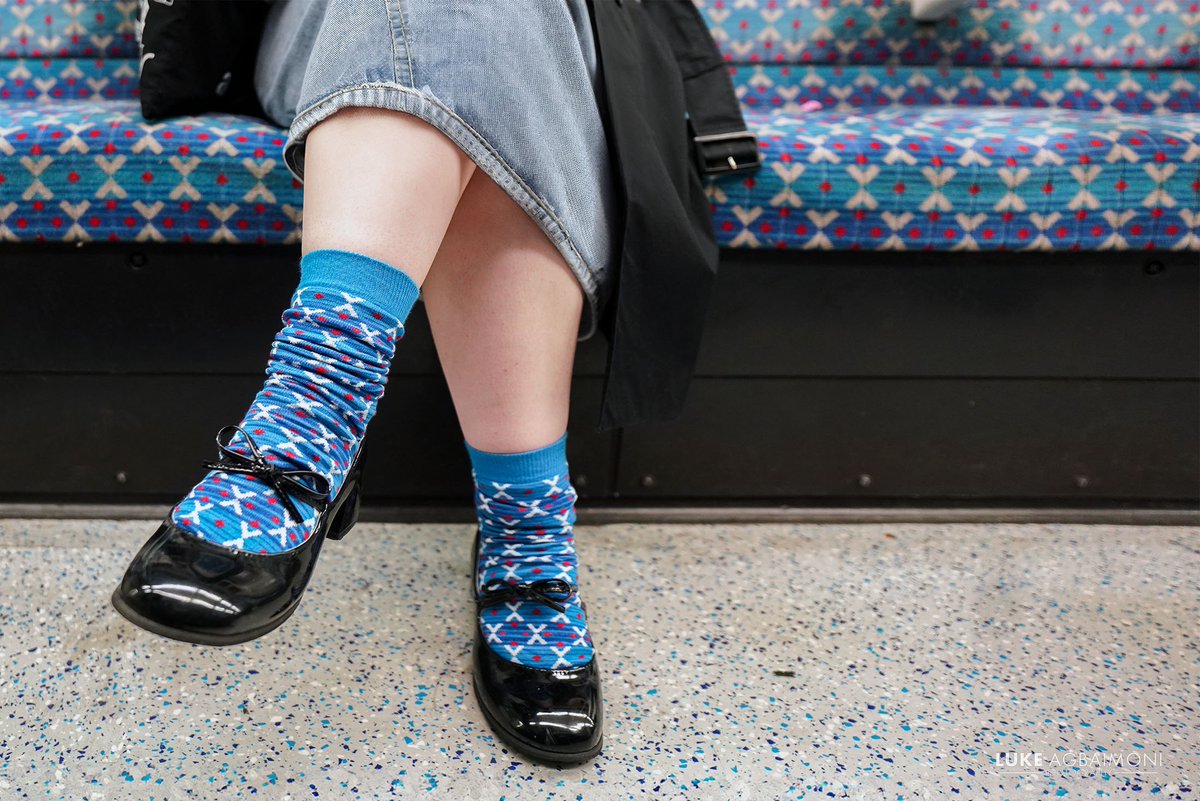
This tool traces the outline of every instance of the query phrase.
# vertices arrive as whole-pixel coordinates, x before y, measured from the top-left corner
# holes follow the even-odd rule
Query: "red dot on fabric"
[[[215,523],[216,527],[220,528],[224,528],[225,524],[223,520],[217,520]]]
[[[319,292],[314,294],[314,298],[318,299],[322,299],[324,298],[324,294]]]

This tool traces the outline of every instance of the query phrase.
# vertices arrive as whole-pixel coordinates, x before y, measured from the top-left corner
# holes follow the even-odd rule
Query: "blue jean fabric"
[[[256,90],[270,119],[289,130],[282,157],[292,175],[303,182],[305,136],[318,121],[347,106],[379,107],[413,114],[440,129],[521,206],[549,237],[580,282],[586,297],[578,338],[591,337],[615,276],[613,225],[615,221],[614,184],[598,101],[600,88],[593,34],[585,0],[273,0],[263,31],[255,75]]]

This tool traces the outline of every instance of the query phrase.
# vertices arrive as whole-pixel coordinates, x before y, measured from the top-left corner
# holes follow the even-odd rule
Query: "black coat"
[[[613,241],[619,253],[616,274],[603,301],[598,325],[610,344],[598,430],[676,418],[681,413],[696,358],[719,258],[703,176],[723,172],[758,169],[759,161],[755,138],[748,134],[723,60],[693,0],[588,0],[598,53],[600,101],[619,201]],[[144,60],[139,79],[143,113],[148,119],[213,110],[265,116],[253,90],[254,47],[260,39],[266,4],[241,0],[175,2],[172,6],[149,2],[142,34],[143,50],[156,56]],[[210,88],[219,84],[223,94],[218,98]]]
[[[610,344],[599,431],[640,422],[672,420],[681,413],[697,355],[711,290],[718,266],[718,249],[702,177],[709,167],[721,171],[729,154],[737,154],[741,170],[760,166],[753,136],[729,143],[719,141],[707,146],[716,150],[699,166],[693,134],[746,130],[723,60],[700,14],[690,0],[589,0],[600,65],[602,104],[610,150],[615,163],[623,218],[618,220],[620,257],[614,293],[599,322]]]

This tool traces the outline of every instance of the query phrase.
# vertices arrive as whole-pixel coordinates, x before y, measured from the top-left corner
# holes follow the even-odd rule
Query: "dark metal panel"
[[[1195,254],[871,254],[726,251],[698,373],[730,376],[696,379],[684,420],[656,428],[634,426],[624,433],[621,491],[627,498],[790,499],[972,498],[1025,500],[1196,499],[1198,384],[1194,381],[1017,381],[1017,377],[1196,377],[1200,367],[1200,261]],[[300,246],[0,244],[0,274],[12,299],[0,320],[0,408],[6,413],[0,433],[0,500],[172,500],[190,486],[219,426],[238,418],[261,381],[267,349],[296,280]],[[420,303],[399,351],[387,397],[373,426],[368,501],[383,503],[463,499],[466,459]],[[602,337],[580,345],[573,407],[570,460],[584,497],[607,496],[618,436],[594,434],[605,351]],[[849,378],[800,380],[754,378],[769,375]],[[990,376],[998,380],[955,381],[954,376]]]
[[[723,256],[697,369],[701,375],[818,376],[966,376],[1200,378],[1200,255],[1194,252],[1014,253],[860,253],[732,250]]]
[[[698,375],[791,376],[868,376],[872,375],[1183,378],[1200,376],[1200,256],[1194,253],[848,253],[725,250],[697,368]],[[89,243],[81,247],[58,243],[0,243],[0,276],[19,303],[7,304],[0,322],[0,371],[261,374],[266,353],[298,277],[299,246],[237,246],[203,243]],[[440,373],[423,305],[416,305],[393,368],[395,374]],[[578,346],[575,375],[603,376],[608,344],[598,335]]]
[[[217,456],[213,438],[220,427],[241,418],[262,380],[252,376],[0,375],[0,408],[5,412],[0,434],[0,503],[30,500],[132,502],[177,500],[204,474],[200,461]],[[469,463],[447,388],[440,376],[392,376],[367,436],[368,460],[364,475],[365,499],[371,504],[430,499],[472,506]],[[590,427],[598,415],[601,379],[577,378],[573,393],[568,456],[581,497],[608,493],[614,455],[613,433],[598,434]]]
[[[417,377],[403,376],[397,381],[389,380],[386,393],[370,429],[370,475],[365,477],[366,497],[372,504],[417,499],[460,499],[473,509],[469,461],[447,386],[442,375]],[[572,386],[568,425],[567,454],[574,485],[582,498],[606,495],[612,491],[611,480],[614,470],[616,433],[597,433],[593,426],[599,414],[602,378],[575,377]]]
[[[6,303],[0,319],[0,371],[204,374],[262,374],[269,348],[299,278],[300,246],[264,246],[197,243],[90,243],[81,247],[56,243],[0,244],[0,274],[7,296],[21,301]],[[406,325],[406,334],[393,363],[392,374],[440,374],[423,302],[418,302]],[[607,346],[599,334],[578,347],[576,375],[603,375]]]
[[[1193,500],[1200,496],[1200,381],[1156,381],[897,379],[705,379],[696,379],[682,420],[623,432],[618,488],[624,498],[713,498],[837,499],[906,498],[1054,499],[1085,502],[1103,499]]]

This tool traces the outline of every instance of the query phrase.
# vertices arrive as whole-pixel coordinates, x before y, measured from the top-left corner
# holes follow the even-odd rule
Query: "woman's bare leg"
[[[584,296],[579,282],[543,231],[486,173],[477,170],[463,194],[422,290],[437,350],[465,438],[474,447],[488,452],[509,453],[536,449],[555,441],[566,429],[572,368]]]
[[[402,269],[419,285],[424,281],[464,190],[476,168],[474,162],[438,129],[413,115],[376,108],[352,107],[341,109],[314,126],[306,138],[302,251],[306,253],[320,248],[334,248],[362,253]]]

